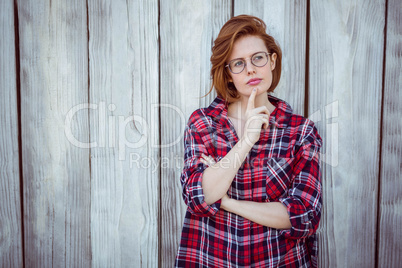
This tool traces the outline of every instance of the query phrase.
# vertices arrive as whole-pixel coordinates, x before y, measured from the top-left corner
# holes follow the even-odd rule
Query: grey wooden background
[[[282,79],[275,94],[289,102],[296,112],[314,120],[324,141],[322,160],[324,207],[319,233],[321,267],[401,267],[402,237],[402,116],[401,69],[402,33],[401,0],[314,0],[308,1],[242,0],[126,0],[52,0],[1,0],[0,5],[0,110],[0,267],[172,267],[179,240],[185,209],[181,196],[179,177],[182,164],[182,133],[188,117],[195,108],[207,106],[214,98],[213,94],[203,97],[210,88],[209,60],[212,43],[222,25],[233,15],[250,14],[261,17],[284,51]]]

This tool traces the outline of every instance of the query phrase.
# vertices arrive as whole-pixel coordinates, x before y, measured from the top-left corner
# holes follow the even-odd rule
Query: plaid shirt
[[[216,161],[220,160],[234,147],[238,140],[236,133],[227,116],[227,106],[224,100],[217,97],[208,108],[196,110],[191,116],[185,130],[184,143],[185,148],[184,167],[181,176],[184,203],[188,206],[184,221],[180,245],[176,259],[176,267],[316,267],[318,246],[315,232],[319,224],[321,205],[321,179],[319,163],[319,150],[321,146],[321,139],[312,121],[295,114],[287,103],[275,97],[268,95],[270,101],[276,108],[270,116],[268,129],[263,129],[259,140],[253,147],[237,173],[227,193],[232,199],[260,202],[280,202],[286,206],[290,218],[291,228],[282,230],[266,227],[220,208],[220,200],[210,206],[205,202],[201,184],[203,171],[208,167],[200,162],[201,153],[212,156]]]

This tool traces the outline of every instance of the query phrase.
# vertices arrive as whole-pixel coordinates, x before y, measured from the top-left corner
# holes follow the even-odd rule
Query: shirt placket
[[[240,248],[239,256],[239,260],[243,264],[240,266],[246,267],[250,267],[251,263],[251,249],[250,242],[251,236],[250,231],[251,225],[249,220],[243,218],[241,222],[242,237],[241,242],[242,244]],[[231,148],[228,148],[228,151],[235,146],[235,145],[239,140],[236,132],[234,127],[232,123],[228,117],[226,112],[221,113],[225,119],[225,124],[228,130],[226,136],[231,145]],[[251,174],[247,174],[243,173],[242,179],[237,176],[234,180],[238,179],[242,180],[244,187],[243,191],[245,191],[243,195],[240,199],[246,200],[250,200],[251,194],[252,196]],[[250,159],[250,154],[248,154],[241,168],[246,169]],[[238,184],[239,182],[234,181]],[[240,216],[237,217],[241,218]]]
[[[251,248],[251,224],[252,224],[250,220],[244,218],[243,221],[243,242],[244,240],[243,249],[243,261],[244,267],[250,267],[252,258],[251,253],[252,255]],[[250,153],[249,153],[246,158],[243,164],[243,168],[244,170],[248,170],[250,172],[244,172],[243,175],[244,194],[243,199],[246,200],[252,200],[252,171],[250,168]]]

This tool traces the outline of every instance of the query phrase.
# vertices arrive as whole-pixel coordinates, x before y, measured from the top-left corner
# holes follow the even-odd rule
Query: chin
[[[257,95],[259,95],[265,93],[265,95],[268,91],[268,88],[266,89],[257,88]]]

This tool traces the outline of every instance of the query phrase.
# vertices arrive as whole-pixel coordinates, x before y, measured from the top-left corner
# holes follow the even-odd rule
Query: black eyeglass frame
[[[264,51],[260,51],[255,53],[249,58],[251,63],[251,64],[255,66],[256,67],[263,67],[268,63],[269,55],[273,54]],[[262,53],[266,54],[267,60],[267,61],[264,65],[260,66],[257,65],[253,63],[252,59],[256,54],[260,54],[258,53]],[[241,59],[244,63],[243,69],[239,72],[233,72],[231,68],[230,67],[231,62],[241,60],[239,59],[235,59],[231,60],[227,65],[224,66],[226,67],[234,74],[238,74],[244,71],[244,70],[247,65],[246,59],[249,59],[247,58],[245,59]]]

